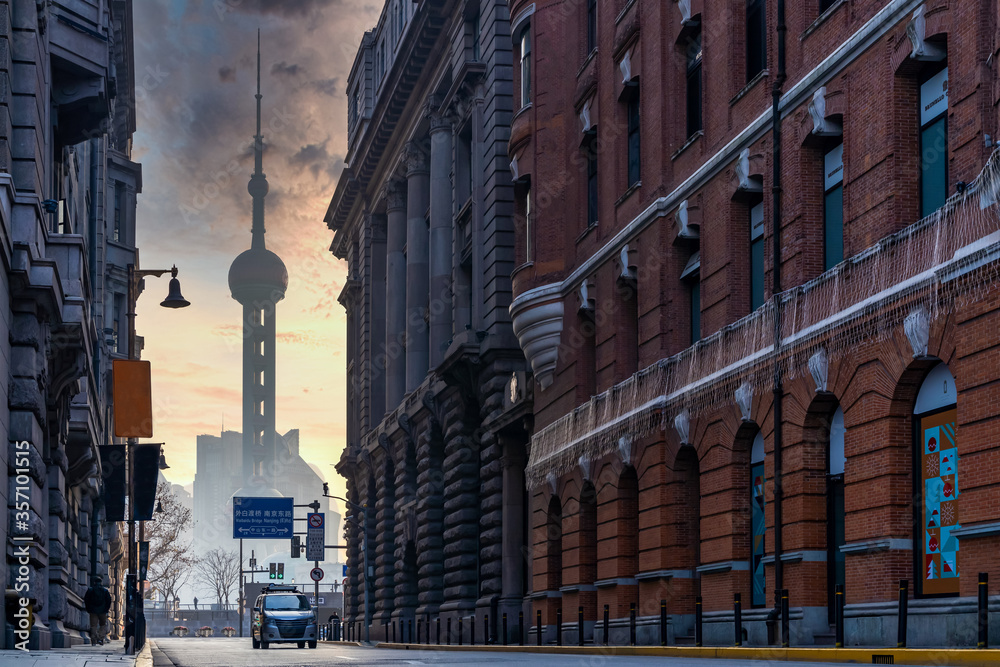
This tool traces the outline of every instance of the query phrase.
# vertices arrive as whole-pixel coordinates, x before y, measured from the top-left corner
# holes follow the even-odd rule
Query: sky
[[[143,358],[152,362],[155,442],[164,442],[170,482],[187,485],[195,478],[196,436],[241,429],[241,306],[231,298],[226,277],[232,260],[250,245],[251,200],[246,188],[253,167],[252,140],[255,129],[256,30],[261,29],[264,165],[270,188],[266,201],[266,246],[282,258],[290,273],[287,292],[277,311],[277,430],[300,429],[302,457],[319,467],[335,492],[345,488],[332,466],[339,458],[345,439],[345,313],[336,299],[346,278],[346,265],[328,252],[333,236],[322,220],[342,168],[346,145],[346,79],[363,32],[375,25],[381,5],[362,0],[142,0],[134,3],[137,121],[132,158],[143,165],[143,192],[138,196],[137,237],[141,269],[178,268],[183,295],[192,306],[176,310],[158,307],[167,292],[169,276],[147,279],[137,306],[137,333],[144,338]]]

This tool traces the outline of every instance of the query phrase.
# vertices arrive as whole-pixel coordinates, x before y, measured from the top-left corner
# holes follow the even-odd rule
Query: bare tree
[[[151,587],[163,594],[166,600],[177,599],[178,592],[188,580],[196,560],[190,552],[190,545],[186,537],[192,521],[191,510],[183,506],[172,492],[169,484],[162,482],[157,485],[157,502],[162,508],[162,512],[157,512],[152,521],[146,522],[145,529],[146,537],[149,543],[149,561],[147,577]]]
[[[198,563],[198,571],[211,586],[214,590],[218,599],[220,608],[228,609],[231,591],[238,588],[238,582],[240,574],[240,559],[237,551],[227,551],[218,547],[205,553]]]

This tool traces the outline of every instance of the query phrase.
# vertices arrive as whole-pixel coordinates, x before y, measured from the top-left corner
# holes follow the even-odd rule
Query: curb
[[[577,647],[567,646],[482,646],[422,645],[395,643],[378,643],[375,648],[401,650],[464,651],[588,655],[593,656],[635,656],[698,659],[731,659],[847,663],[933,665],[959,665],[980,666],[986,664],[1000,664],[1000,649],[911,648],[907,649],[851,648],[794,648],[678,647],[626,646]]]
[[[136,656],[134,663],[134,667],[153,667],[153,661],[151,651],[151,641],[147,639],[142,650]]]

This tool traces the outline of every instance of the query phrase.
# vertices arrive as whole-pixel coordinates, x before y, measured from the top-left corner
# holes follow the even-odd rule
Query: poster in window
[[[951,533],[959,527],[957,498],[959,493],[957,475],[958,454],[955,428],[956,410],[952,409],[920,419],[920,476],[922,501],[920,509],[923,536],[922,563],[922,593],[926,595],[957,595],[959,591],[959,539]]]

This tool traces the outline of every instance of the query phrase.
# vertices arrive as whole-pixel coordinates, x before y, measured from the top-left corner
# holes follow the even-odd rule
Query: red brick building
[[[975,645],[977,572],[1000,584],[1000,451],[996,443],[1000,366],[996,280],[1000,254],[993,155],[1000,83],[994,67],[1000,3],[902,0],[589,1],[515,0],[511,5],[515,97],[509,151],[515,181],[517,258],[510,315],[534,374],[534,420],[527,471],[533,551],[530,619],[540,610],[549,637],[562,608],[567,642],[576,641],[577,608],[583,608],[586,636],[602,642],[604,607],[609,609],[612,644],[627,641],[630,606],[636,604],[640,643],[657,641],[660,600],[667,600],[672,641],[692,635],[696,596],[703,599],[705,643],[733,642],[735,594],[741,595],[746,641],[763,645],[776,589],[789,589],[792,644],[830,643],[834,586],[845,585],[847,644],[892,644],[895,640],[898,581],[910,581],[910,645]]]

